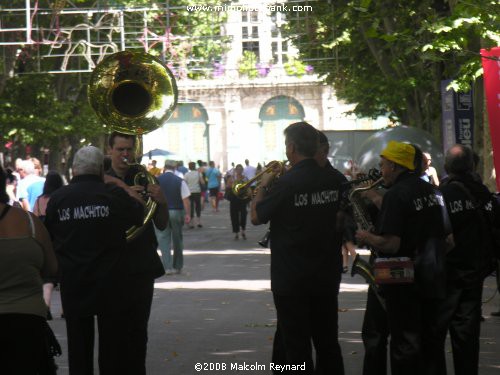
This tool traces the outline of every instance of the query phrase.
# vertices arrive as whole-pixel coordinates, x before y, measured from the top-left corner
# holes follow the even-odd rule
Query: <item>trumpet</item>
[[[261,180],[264,174],[271,172],[274,172],[274,179],[281,177],[284,173],[286,169],[285,167],[285,163],[278,161],[272,161],[259,173],[252,178],[245,182],[237,183],[232,186],[232,191],[235,196],[240,199],[245,199],[252,198],[255,192],[258,190],[259,186],[258,184],[253,192],[251,186],[254,182]]]

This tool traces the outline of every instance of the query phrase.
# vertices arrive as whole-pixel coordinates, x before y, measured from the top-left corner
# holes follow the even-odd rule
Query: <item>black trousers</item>
[[[445,347],[445,342],[447,333],[449,330],[452,347],[454,367],[456,375],[478,375],[480,324],[482,291],[483,287],[482,283],[476,283],[472,285],[460,285],[450,282],[447,287],[446,299],[438,306],[438,335],[440,347],[437,374],[446,374]]]
[[[432,374],[436,366],[437,356],[437,345],[435,329],[436,325],[437,300],[425,298],[418,292],[414,284],[405,285],[387,285],[382,288],[382,294],[385,298],[390,335],[390,358],[392,375],[423,375]]]
[[[387,375],[387,348],[389,333],[389,324],[387,320],[387,313],[371,287],[368,290],[366,306],[362,329],[362,338],[365,351],[363,367],[363,375]]]
[[[66,314],[65,318],[67,331],[68,345],[69,370],[71,375],[94,375],[94,362],[95,320],[97,320],[98,334],[98,353],[99,373],[102,375],[129,374],[127,361],[124,356],[123,346],[127,339],[126,331],[124,329],[126,322],[123,315],[119,313],[113,314],[99,314],[95,316],[79,317]]]
[[[0,374],[33,375],[42,375],[49,374],[49,361],[47,351],[44,326],[46,321],[43,317],[29,314],[13,314],[0,314]]]
[[[235,198],[230,201],[230,215],[233,233],[239,233],[240,229],[245,230],[246,228],[247,214],[247,201]]]
[[[278,317],[278,326],[273,351],[273,363],[295,365],[306,364],[306,371],[296,371],[302,375],[313,374],[344,375],[344,368],[342,355],[338,339],[338,304],[337,295],[311,296],[282,296],[273,294]],[[313,344],[316,352],[317,363],[315,370],[313,365],[312,348]]]
[[[154,289],[154,278],[142,275],[131,275],[128,284],[128,303],[129,310],[124,315],[127,320],[126,326],[127,338],[127,374],[134,375],[146,375],[146,363],[148,332],[148,323],[150,315]]]
[[[196,211],[196,217],[200,218],[201,214],[201,193],[191,193],[190,198],[189,196],[190,202],[190,215],[191,219],[194,218],[194,214]]]

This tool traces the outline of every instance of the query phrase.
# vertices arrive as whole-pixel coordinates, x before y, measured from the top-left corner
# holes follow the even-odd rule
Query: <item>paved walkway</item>
[[[234,374],[270,374],[269,367],[276,316],[269,286],[269,250],[258,247],[257,242],[265,233],[267,227],[248,225],[247,240],[234,240],[231,229],[227,202],[222,202],[220,212],[214,213],[208,208],[202,212],[203,228],[185,229],[185,269],[181,275],[165,276],[157,280],[149,329],[148,375]],[[363,350],[360,334],[366,295],[366,284],[359,276],[352,278],[346,274],[342,280],[339,321],[341,345],[347,374],[361,374]],[[484,304],[483,310],[486,320],[482,325],[480,364],[480,375],[500,374],[500,346],[497,342],[500,335],[500,318],[489,317],[489,312],[499,310],[500,297],[496,294],[491,301]],[[58,358],[59,374],[68,375],[64,319],[60,319],[60,304],[59,295],[56,291],[52,308],[55,319],[50,323],[63,347],[64,355]],[[491,276],[486,282],[483,299],[487,300],[495,294],[494,280]],[[202,371],[196,371],[196,364],[202,364]],[[451,350],[448,345],[448,359],[451,359]],[[260,366],[258,370],[252,371],[254,365]],[[449,375],[453,366],[449,363]]]

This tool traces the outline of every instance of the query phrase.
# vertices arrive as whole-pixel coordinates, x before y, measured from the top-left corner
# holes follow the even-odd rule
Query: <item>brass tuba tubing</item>
[[[91,75],[87,93],[89,103],[101,121],[110,129],[117,132],[136,136],[135,156],[142,155],[142,135],[157,129],[165,124],[174,111],[177,104],[178,94],[177,85],[173,74],[161,61],[149,54],[140,52],[121,51],[105,57],[95,68]],[[145,194],[146,205],[145,216],[142,226],[134,226],[128,229],[126,233],[127,241],[131,241],[143,231],[147,223],[153,218],[157,205],[152,198]],[[156,179],[136,160],[123,160],[130,166],[137,169],[134,179],[134,184],[143,185],[146,190],[148,184],[157,184]]]

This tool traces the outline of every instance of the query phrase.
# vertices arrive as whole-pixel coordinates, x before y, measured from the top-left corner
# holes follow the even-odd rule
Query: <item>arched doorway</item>
[[[172,116],[162,127],[144,136],[144,150],[158,148],[165,149],[174,154],[179,160],[183,160],[186,163],[190,161],[195,161],[199,159],[206,160],[208,153],[208,115],[206,110],[201,103],[179,103]]]
[[[303,121],[305,116],[303,107],[300,102],[293,98],[288,96],[280,95],[267,100],[261,108],[259,115],[261,125],[262,137],[262,148],[261,152],[264,157],[264,161],[267,162],[274,160],[286,160],[283,131],[287,126],[294,122]]]

